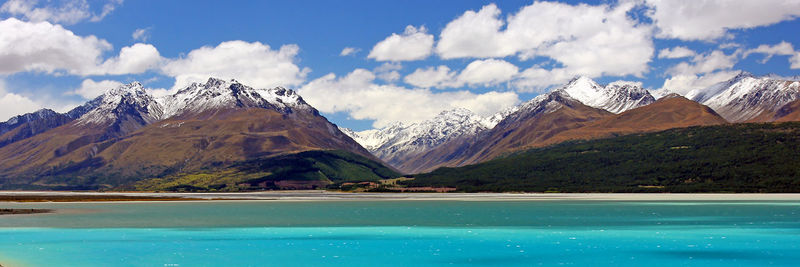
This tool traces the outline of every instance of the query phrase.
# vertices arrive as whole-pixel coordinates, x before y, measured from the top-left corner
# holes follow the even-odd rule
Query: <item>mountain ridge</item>
[[[284,88],[264,89],[253,89],[235,81],[227,81],[211,78],[204,84],[194,84],[178,92],[198,97],[178,98],[191,100],[180,104],[194,109],[166,109],[136,81],[111,89],[81,107],[88,112],[74,120],[26,139],[14,142],[0,148],[0,184],[30,184],[46,188],[68,185],[82,185],[100,188],[113,188],[147,178],[198,170],[216,166],[225,166],[246,160],[292,154],[313,150],[338,150],[356,154],[376,162],[381,162],[307,104],[293,91]],[[163,111],[179,111],[172,113]]]

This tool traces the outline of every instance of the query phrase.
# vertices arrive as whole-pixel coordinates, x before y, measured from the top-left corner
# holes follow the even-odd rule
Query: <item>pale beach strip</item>
[[[303,191],[277,191],[222,193],[173,193],[151,192],[65,192],[43,191],[0,191],[0,197],[26,197],[30,198],[63,197],[138,197],[155,199],[133,200],[129,201],[141,201],[156,202],[165,201],[172,202],[177,200],[160,200],[155,198],[169,198],[190,201],[335,201],[400,201],[407,200],[411,201],[426,200],[475,201],[548,201],[557,200],[606,201],[800,201],[800,194],[792,193],[772,193],[768,194],[750,193],[605,193],[349,193],[315,190],[305,190]],[[85,202],[84,201],[64,201],[59,203],[74,202]],[[89,202],[109,202],[107,201],[85,201]]]

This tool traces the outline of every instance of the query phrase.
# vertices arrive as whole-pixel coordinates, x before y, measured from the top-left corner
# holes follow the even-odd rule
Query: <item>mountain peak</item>
[[[579,75],[574,77],[566,84],[569,85],[574,84],[578,84],[595,83],[595,81],[589,77],[587,76],[581,75]]]
[[[144,88],[142,84],[136,81],[130,83],[121,85],[117,87],[108,90],[100,97],[105,97],[105,98],[117,96],[145,95],[148,95]]]
[[[204,83],[193,83],[178,91],[175,95],[166,96],[160,100],[165,108],[164,118],[185,114],[198,114],[208,110],[227,108],[246,108],[253,107],[273,109],[285,114],[292,113],[295,109],[313,110],[295,91],[281,87],[277,87],[270,89],[257,89],[243,84],[234,79],[226,80],[211,77]]]
[[[774,112],[786,104],[800,98],[800,82],[789,78],[770,76],[763,76],[757,77],[747,72],[742,71],[733,78],[701,90],[696,90],[688,93],[687,96],[712,108],[726,119],[732,122],[741,122],[756,118],[760,114],[766,112]]]
[[[80,124],[97,124],[120,123],[120,120],[130,120],[135,121],[140,126],[159,120],[162,114],[162,108],[156,101],[143,87],[141,83],[137,82],[132,82],[112,89],[84,105],[87,111],[76,121]]]
[[[564,93],[588,106],[603,109],[613,113],[620,113],[624,111],[649,104],[655,101],[655,98],[646,90],[642,88],[641,83],[636,82],[622,81],[613,82],[605,86],[600,85],[593,80],[585,76],[578,76],[557,90]]]

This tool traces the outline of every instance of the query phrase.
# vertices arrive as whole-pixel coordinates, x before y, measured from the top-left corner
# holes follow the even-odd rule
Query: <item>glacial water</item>
[[[52,208],[60,210],[57,214],[11,216],[0,216],[0,263],[4,266],[385,266],[437,266],[442,265],[509,266],[565,265],[582,266],[797,266],[800,261],[800,203],[776,201],[656,201],[346,201],[274,202],[62,203],[0,204],[1,208]]]

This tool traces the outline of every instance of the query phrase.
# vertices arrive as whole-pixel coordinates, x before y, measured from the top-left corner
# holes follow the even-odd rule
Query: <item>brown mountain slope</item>
[[[604,118],[612,115],[612,113],[599,109],[589,107],[567,96],[562,92],[553,92],[530,101],[522,106],[520,110],[510,115],[491,130],[473,140],[460,139],[440,146],[404,164],[414,168],[407,168],[420,172],[429,171],[442,166],[460,166],[482,162],[504,154],[532,147],[553,137],[564,131],[581,127],[592,121]]]
[[[602,138],[637,133],[660,131],[668,129],[695,126],[703,126],[723,124],[728,122],[708,107],[675,94],[664,97],[652,104],[627,111],[589,124],[585,126],[567,131],[537,144],[540,146],[558,143],[570,140],[591,139]]]
[[[795,101],[788,103],[775,111],[770,111],[768,110],[763,112],[756,117],[746,122],[777,122],[796,121],[800,121],[800,100],[795,100]]]
[[[43,185],[78,184],[94,183],[110,187],[130,183],[133,179],[157,176],[174,171],[191,171],[210,166],[217,166],[248,159],[313,150],[339,149],[356,153],[374,159],[366,150],[342,133],[332,124],[313,110],[283,114],[277,111],[259,108],[216,110],[198,114],[196,118],[169,119],[150,124],[122,137],[103,140],[97,137],[103,133],[103,127],[94,127],[72,123],[22,141],[0,148],[0,167],[3,171],[3,176],[26,180],[33,180]],[[64,176],[94,179],[98,181],[61,181]]]
[[[530,108],[526,111],[513,114],[485,135],[473,140],[459,140],[444,145],[406,163],[409,166],[420,166],[415,169],[419,172],[429,171],[442,166],[454,167],[483,162],[504,154],[529,148],[545,146],[572,140],[595,139],[637,133],[651,132],[682,127],[723,124],[727,122],[710,108],[677,95],[666,96],[652,104],[634,109],[615,115],[586,106],[576,101],[558,94],[552,94],[536,108]]]
[[[0,149],[0,167],[5,177],[14,177],[17,183],[29,179],[41,185],[95,184],[111,187],[128,183],[136,179],[156,176],[177,171],[190,171],[211,166],[219,166],[243,160],[311,150],[339,149],[356,153],[374,159],[366,150],[342,133],[332,124],[313,110],[283,114],[278,111],[258,108],[216,110],[198,114],[196,118],[169,119],[148,125],[120,138],[102,140],[97,138],[103,131],[102,127],[85,127],[72,123]],[[61,180],[67,175],[69,180]]]
[[[780,122],[793,121],[800,121],[800,100],[796,100],[785,105],[779,109],[776,113],[776,121]]]

